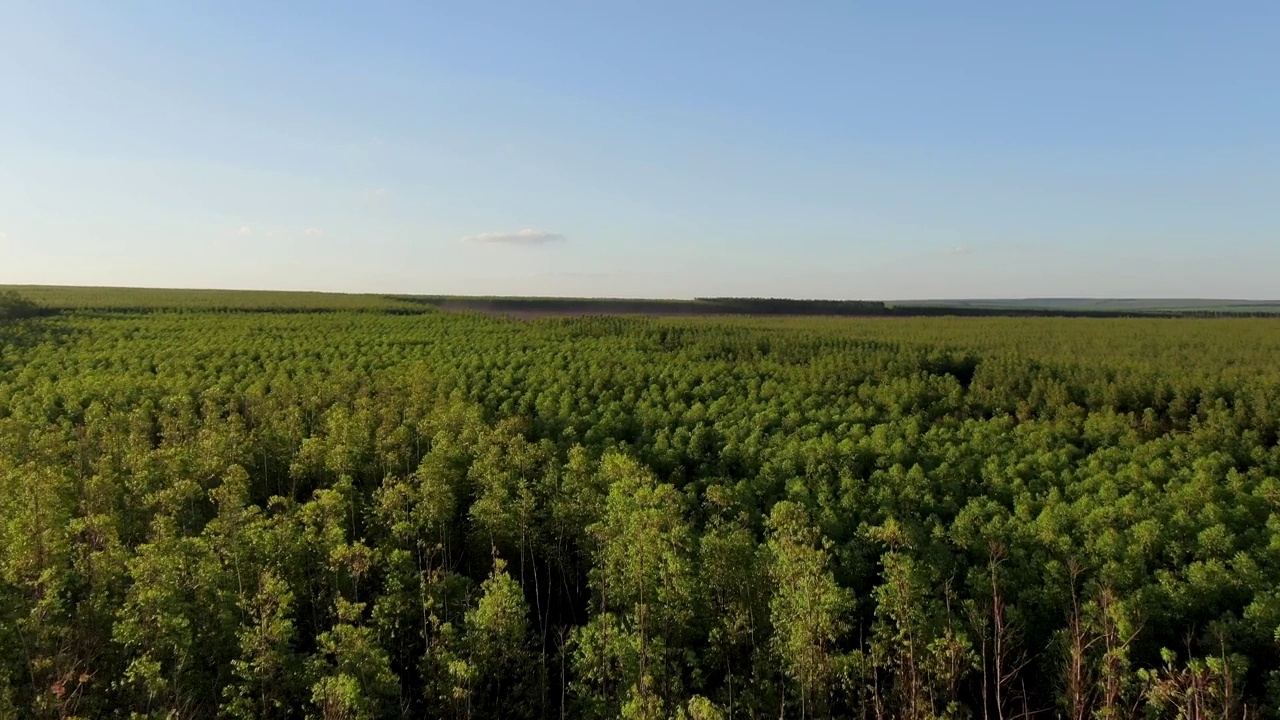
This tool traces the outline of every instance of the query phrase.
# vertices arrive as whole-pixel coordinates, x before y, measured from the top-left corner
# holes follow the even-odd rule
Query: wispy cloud
[[[564,240],[565,236],[559,233],[542,230],[530,229],[524,229],[519,231],[509,232],[492,232],[470,235],[462,238],[462,242],[477,244],[497,244],[510,245],[537,246]]]
[[[356,198],[368,208],[386,208],[392,203],[395,194],[392,189],[385,187],[373,187],[360,190]]]
[[[7,236],[4,232],[0,232],[0,241],[3,241],[7,240]]]
[[[303,234],[307,237],[319,237],[324,234],[323,230],[318,228],[312,227],[306,229]]]
[[[973,253],[972,248],[962,245],[960,245],[944,249],[943,253],[950,256],[969,255]]]
[[[253,232],[251,227],[246,225],[239,228],[237,235],[244,237],[251,236]]]

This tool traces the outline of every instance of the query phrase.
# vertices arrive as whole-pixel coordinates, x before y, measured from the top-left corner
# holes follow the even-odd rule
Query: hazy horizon
[[[1222,299],[1254,301],[1280,298],[1280,83],[1272,71],[1280,36],[1280,6],[1270,3],[1166,2],[893,6],[650,3],[636,9],[584,4],[425,7],[405,2],[317,7],[294,2],[236,7],[215,3],[113,5],[19,1],[8,7],[0,38],[11,60],[0,67],[9,102],[0,123],[0,283],[409,294],[671,298],[723,296],[885,300],[1108,299]]]

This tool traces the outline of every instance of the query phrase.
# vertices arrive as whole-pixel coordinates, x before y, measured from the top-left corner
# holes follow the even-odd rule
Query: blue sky
[[[436,293],[686,297],[712,295],[872,298],[1079,296],[1280,298],[1280,2],[718,2],[448,3],[74,2],[9,0],[0,11],[0,282]]]

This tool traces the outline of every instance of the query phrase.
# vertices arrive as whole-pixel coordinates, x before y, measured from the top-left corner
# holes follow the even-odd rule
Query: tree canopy
[[[363,718],[406,717],[747,718],[1277,717],[1280,703],[1280,320],[1257,319],[564,317],[531,320],[394,309],[196,307],[180,312],[73,310],[12,325],[0,343],[0,718]]]

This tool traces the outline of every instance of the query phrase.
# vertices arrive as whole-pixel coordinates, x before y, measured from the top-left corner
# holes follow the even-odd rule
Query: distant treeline
[[[692,300],[571,298],[533,297],[407,297],[397,296],[393,299],[427,304],[447,310],[459,310],[506,314],[567,315],[590,314],[701,315],[801,315],[862,316],[887,314],[888,310],[883,302],[863,301],[803,300],[771,298],[699,298]]]
[[[936,317],[941,316],[986,317],[1137,317],[1166,316],[1170,317],[1275,316],[1267,312],[1210,311],[1206,310],[1169,311],[1105,310],[1059,308],[973,307],[933,305],[899,305],[876,301],[714,297],[689,300],[523,297],[398,296],[388,296],[392,300],[428,305],[445,310],[533,316],[548,315],[630,315],[634,314],[672,316],[703,315]]]
[[[13,291],[0,291],[0,321],[34,317],[50,313],[46,309]]]

